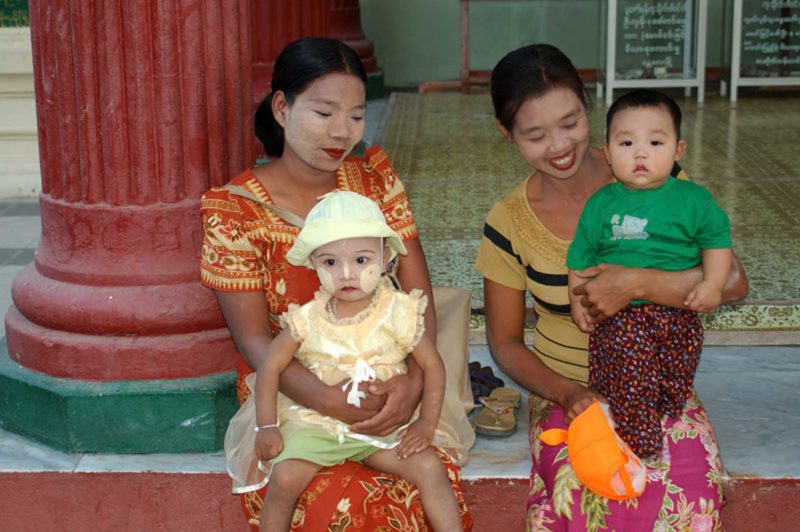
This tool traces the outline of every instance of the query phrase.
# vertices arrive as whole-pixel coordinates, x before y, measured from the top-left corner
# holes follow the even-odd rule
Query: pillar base
[[[367,74],[367,85],[366,96],[367,100],[383,98],[384,96],[384,76],[382,68],[377,70],[377,71]]]
[[[96,382],[57,378],[27,369],[13,362],[8,356],[5,338],[0,340],[0,428],[13,432],[66,452],[116,453],[123,454],[154,453],[191,453],[219,451],[222,447],[228,422],[238,407],[236,399],[236,372],[230,372],[199,378],[169,380]]]

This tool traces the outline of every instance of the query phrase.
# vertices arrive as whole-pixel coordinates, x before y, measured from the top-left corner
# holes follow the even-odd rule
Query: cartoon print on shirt
[[[633,216],[625,215],[620,225],[620,215],[614,214],[611,219],[611,223],[612,235],[611,240],[630,239],[648,239],[649,235],[645,230],[648,220],[645,218],[640,218]]]

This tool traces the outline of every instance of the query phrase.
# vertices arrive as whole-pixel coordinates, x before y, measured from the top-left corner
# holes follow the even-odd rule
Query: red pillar
[[[329,0],[264,0],[251,3],[251,16],[253,32],[253,75],[254,81],[253,92],[257,104],[269,91],[274,63],[281,50],[290,42],[305,37],[323,37],[327,35],[327,7]]]
[[[250,1],[207,2],[202,0],[160,0],[156,2],[30,1],[30,9],[42,181],[42,238],[33,262],[16,277],[12,289],[14,304],[5,318],[9,357],[23,367],[56,378],[107,382],[198,378],[202,387],[234,366],[236,355],[212,293],[199,284],[199,255],[202,238],[198,206],[200,195],[209,187],[223,183],[253,162],[252,123]]]
[[[302,37],[329,37],[343,40],[356,51],[364,64],[370,79],[370,87],[375,86],[370,95],[382,95],[382,75],[379,71],[373,45],[365,36],[361,28],[359,0],[263,0],[252,3],[254,97],[257,104],[269,92],[273,66],[278,54],[289,43]]]
[[[378,69],[377,60],[374,55],[374,46],[366,37],[361,27],[359,0],[329,0],[329,11],[330,19],[328,31],[328,36],[341,40],[354,49],[361,59],[368,74],[376,73]]]

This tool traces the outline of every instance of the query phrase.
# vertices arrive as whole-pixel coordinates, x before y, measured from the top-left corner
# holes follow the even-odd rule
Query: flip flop
[[[513,388],[500,387],[495,389],[486,397],[482,397],[478,400],[484,407],[474,418],[474,424],[476,432],[482,435],[496,437],[504,437],[513,434],[517,427],[515,411],[520,405],[521,393]]]

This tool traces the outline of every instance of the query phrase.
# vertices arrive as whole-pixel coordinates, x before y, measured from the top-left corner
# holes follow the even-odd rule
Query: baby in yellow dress
[[[228,471],[234,480],[234,492],[253,491],[270,482],[262,511],[260,530],[288,530],[296,500],[319,469],[348,460],[361,461],[374,469],[399,475],[417,485],[426,514],[437,531],[462,531],[459,509],[444,468],[432,446],[458,448],[455,431],[438,423],[445,391],[445,369],[433,341],[424,334],[424,316],[428,300],[418,289],[409,294],[396,290],[384,272],[393,256],[407,252],[401,238],[387,224],[379,208],[369,199],[353,192],[337,191],[327,195],[313,208],[286,259],[291,263],[315,269],[322,285],[313,300],[301,306],[291,305],[281,319],[285,328],[270,344],[267,356],[255,375],[254,392],[230,422],[225,442]],[[409,424],[382,438],[353,432],[347,424],[296,403],[278,392],[278,376],[294,357],[328,385],[346,381],[349,403],[359,406],[369,380],[385,380],[407,371],[405,359],[410,352],[424,373],[424,391],[418,414]],[[253,386],[252,375],[247,385]]]

